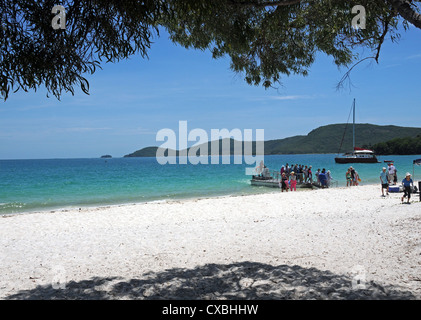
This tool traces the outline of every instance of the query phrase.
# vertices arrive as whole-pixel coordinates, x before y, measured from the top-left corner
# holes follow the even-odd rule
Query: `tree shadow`
[[[275,266],[267,264],[252,262],[240,262],[231,264],[208,264],[191,269],[174,268],[160,272],[149,272],[136,279],[124,279],[119,277],[93,278],[77,282],[73,281],[67,282],[64,289],[54,289],[51,285],[45,286],[39,286],[31,290],[23,290],[4,299],[9,300],[24,300],[65,299],[88,300],[140,299],[157,300],[161,299],[176,300],[201,300],[208,299],[217,300],[221,299],[236,300],[260,300],[284,299],[295,300],[324,299],[345,299],[350,300],[371,299],[406,300],[419,299],[414,294],[406,290],[388,285],[381,285],[371,282],[357,284],[351,276],[339,275],[313,268],[304,268],[296,265],[292,266],[284,265]]]

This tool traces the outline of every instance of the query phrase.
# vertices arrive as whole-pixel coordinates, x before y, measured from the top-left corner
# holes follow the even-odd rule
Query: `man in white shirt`
[[[391,183],[392,178],[393,180],[393,185],[396,185],[397,181],[397,177],[396,173],[397,171],[393,163],[389,163],[388,169],[389,183]]]

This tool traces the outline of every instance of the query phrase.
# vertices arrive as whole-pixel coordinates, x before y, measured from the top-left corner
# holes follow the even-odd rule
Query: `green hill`
[[[123,157],[155,157],[158,147],[148,147],[141,149],[134,152]]]
[[[418,137],[413,137],[395,138],[391,140],[385,142],[381,142],[374,145],[373,148],[377,154],[382,155],[416,155],[421,154],[421,135],[416,136]]]
[[[146,147],[124,156],[125,157],[155,157],[158,149],[158,147]],[[219,142],[219,152],[214,155],[222,154],[222,151],[224,151],[223,146],[224,141],[229,140],[229,145],[230,147],[228,151],[223,154],[227,155],[231,155],[235,154],[235,148],[234,139],[220,139]],[[207,143],[189,148],[188,147],[187,152],[194,152],[196,155],[201,147],[208,151],[208,155],[212,155],[212,146],[211,142],[207,142]],[[252,153],[255,154],[255,142],[252,142]],[[165,156],[168,156],[168,149],[163,149]],[[242,142],[242,150],[244,150],[244,142]],[[176,152],[177,156],[181,153],[177,150]],[[244,153],[239,153],[242,154]]]
[[[331,124],[314,129],[306,135],[289,137],[284,139],[271,140],[265,141],[265,155],[280,154],[300,154],[323,153],[334,153],[352,151],[352,124]],[[355,133],[356,147],[370,147],[382,142],[398,138],[415,137],[421,134],[421,128],[392,126],[394,125],[383,126],[368,124],[355,124]],[[146,147],[124,157],[154,157],[158,147]],[[230,139],[231,143],[230,150],[230,154],[234,155],[233,139]],[[203,147],[208,149],[209,156],[211,149],[211,143],[209,142]],[[253,155],[255,152],[255,143],[253,143]],[[222,144],[220,139],[220,151]]]
[[[295,154],[318,153],[335,153],[348,151],[352,151],[352,124],[333,124],[331,125],[323,126],[313,130],[307,136],[298,136],[282,139],[265,141],[265,154]],[[384,142],[395,138],[414,137],[421,134],[421,128],[403,127],[389,125],[383,126],[368,124],[355,124],[355,138],[357,147],[369,147],[381,142]],[[342,147],[340,146],[343,138]]]

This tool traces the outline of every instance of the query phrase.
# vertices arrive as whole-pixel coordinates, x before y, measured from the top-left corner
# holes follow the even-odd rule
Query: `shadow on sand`
[[[127,299],[217,299],[245,299],[249,300],[264,299],[380,299],[418,299],[411,292],[387,285],[380,285],[373,282],[359,284],[363,288],[355,288],[356,282],[350,277],[312,268],[305,268],[298,266],[281,265],[277,266],[253,262],[241,262],[230,264],[208,264],[191,269],[184,269],[176,268],[163,271],[146,273],[135,279],[124,279],[119,277],[99,278],[93,278],[77,282],[73,281],[67,282],[63,289],[53,289],[51,285],[45,286],[39,286],[31,290],[24,290],[4,298],[7,300],[48,299],[76,299],[80,300]]]

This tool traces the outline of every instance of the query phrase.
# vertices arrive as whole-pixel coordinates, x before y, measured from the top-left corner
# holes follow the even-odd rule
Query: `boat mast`
[[[355,149],[355,99],[354,97],[353,106],[353,152]]]

